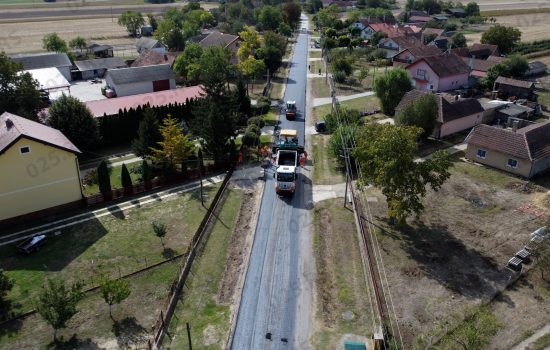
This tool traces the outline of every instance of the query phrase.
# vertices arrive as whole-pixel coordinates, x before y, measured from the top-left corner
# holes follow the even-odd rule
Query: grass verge
[[[483,11],[479,14],[483,17],[511,16],[529,14],[550,13],[550,8],[527,8],[523,9],[511,9],[499,10]]]
[[[380,108],[380,101],[376,96],[372,95],[373,96],[366,96],[339,102],[341,106],[352,109],[363,111],[369,111]],[[314,108],[314,113],[317,119],[322,119],[327,114],[331,113],[331,104],[326,104]]]
[[[312,145],[313,159],[315,163],[313,174],[313,183],[316,185],[327,185],[341,183],[345,181],[345,179],[340,168],[340,166],[333,155],[329,147],[330,135],[312,135],[311,139]]]
[[[317,274],[317,316],[320,326],[313,336],[312,342],[315,349],[334,349],[339,348],[339,341],[344,334],[353,334],[365,337],[373,331],[369,329],[371,312],[368,303],[369,297],[367,293],[357,235],[352,211],[342,207],[342,199],[331,199],[316,204],[314,212],[314,255],[316,260]]]
[[[329,86],[326,82],[326,81],[324,77],[320,77],[318,78],[313,78],[311,82],[312,91],[315,98],[330,97],[330,91]]]
[[[308,54],[309,58],[321,58],[322,56],[322,52],[320,51],[314,50],[316,51],[309,51]]]
[[[527,350],[544,350],[549,348],[550,346],[550,333],[548,333],[543,336],[539,338],[533,343],[531,345],[527,347]]]
[[[222,209],[205,246],[203,253],[199,256],[194,265],[180,301],[177,306],[170,328],[172,329],[171,333],[175,335],[170,344],[166,340],[165,345],[173,349],[188,349],[186,329],[186,322],[190,323],[193,346],[202,349],[222,349],[230,328],[229,319],[230,312],[228,305],[219,304],[217,300],[220,284],[225,267],[228,253],[228,244],[234,228],[243,197],[239,190],[231,189],[228,193]]]

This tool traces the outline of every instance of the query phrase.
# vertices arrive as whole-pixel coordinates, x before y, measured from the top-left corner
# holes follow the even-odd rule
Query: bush
[[[379,49],[376,49],[369,54],[367,59],[370,61],[373,61],[381,59],[386,59],[386,51],[382,49],[378,48]]]
[[[111,185],[110,181],[109,170],[107,164],[103,159],[98,166],[97,170],[98,178],[99,189],[101,193],[106,193],[111,191]]]
[[[252,132],[259,136],[260,134],[261,136],[261,130],[257,125],[253,125],[253,124],[248,126],[246,132]]]
[[[254,106],[255,114],[260,115],[266,114],[269,111],[271,107],[271,100],[269,97],[263,96],[258,99],[256,106]]]
[[[249,118],[247,122],[247,125],[254,125],[259,127],[260,129],[264,127],[265,126],[265,122],[262,117],[251,117],[253,118]]]
[[[88,172],[85,176],[84,176],[82,180],[83,184],[88,186],[93,185],[98,183],[97,169],[93,169],[89,171]]]
[[[337,71],[333,74],[333,78],[335,82],[340,83],[345,83],[346,79],[347,76],[345,72],[341,71]]]
[[[340,124],[359,124],[361,120],[361,113],[357,110],[340,107],[339,110],[339,114],[333,113],[325,115],[325,121],[328,132],[333,133],[337,129]]]

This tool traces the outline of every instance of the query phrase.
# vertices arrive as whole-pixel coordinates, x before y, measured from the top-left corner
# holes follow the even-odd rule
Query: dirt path
[[[533,343],[540,338],[545,335],[550,333],[550,324],[547,324],[546,326],[540,329],[531,336],[517,345],[512,348],[511,350],[523,350],[527,348],[527,346]]]

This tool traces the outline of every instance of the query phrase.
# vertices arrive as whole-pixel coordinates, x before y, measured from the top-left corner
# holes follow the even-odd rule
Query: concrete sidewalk
[[[351,95],[343,96],[337,96],[337,97],[340,103],[341,102],[358,98],[364,97],[371,96],[375,94],[373,91],[367,91],[369,92],[365,92]],[[313,102],[314,107],[315,107],[332,103],[332,98],[330,97],[325,97],[321,98],[315,98]]]

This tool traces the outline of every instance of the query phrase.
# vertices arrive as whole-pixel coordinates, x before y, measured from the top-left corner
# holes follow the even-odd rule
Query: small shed
[[[158,40],[150,38],[144,37],[140,37],[142,38],[139,38],[136,44],[136,49],[138,53],[141,53],[147,50],[153,50],[159,53],[164,54],[166,51],[166,47],[163,43]]]
[[[88,47],[88,52],[93,54],[95,57],[100,58],[114,57],[113,50],[113,46],[107,45],[102,45],[94,43],[89,46]]]
[[[466,11],[462,8],[452,8],[447,10],[448,13],[455,17],[460,18],[466,17]]]
[[[528,71],[524,74],[527,76],[534,76],[546,74],[547,70],[547,65],[542,62],[538,61],[528,62],[529,67]]]
[[[126,68],[127,64],[119,57],[110,57],[106,58],[101,58],[89,60],[75,61],[76,66],[80,75],[79,79],[91,79],[97,77],[102,78],[108,69]]]
[[[495,81],[493,90],[499,92],[499,95],[504,95],[504,97],[515,96],[513,97],[532,100],[536,100],[536,96],[534,92],[535,84],[534,82],[514,79],[500,76]]]

